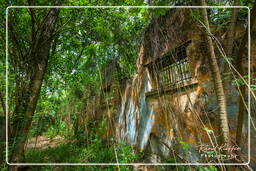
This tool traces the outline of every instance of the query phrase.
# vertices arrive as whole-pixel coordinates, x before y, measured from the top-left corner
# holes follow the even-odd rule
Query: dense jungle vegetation
[[[150,6],[184,5],[195,4],[202,5],[200,1],[196,2],[185,1],[149,0],[123,0],[119,1],[113,0],[106,1],[102,0],[91,1],[83,0],[78,1],[74,0],[55,1],[33,0],[9,1],[1,0],[1,16],[0,35],[1,39],[0,50],[0,94],[1,138],[5,135],[5,113],[8,117],[8,162],[13,163],[139,163],[143,162],[148,153],[124,142],[117,142],[113,140],[107,140],[103,138],[107,126],[106,119],[103,118],[100,122],[89,118],[83,118],[87,121],[81,121],[81,116],[86,113],[91,99],[101,93],[102,76],[101,71],[104,66],[112,61],[117,61],[119,68],[118,77],[132,80],[133,76],[137,74],[136,62],[144,33],[150,22],[160,16],[164,16],[169,9],[165,8],[45,8],[17,8],[12,6],[100,6],[120,5],[125,6]],[[20,167],[10,166],[5,163],[6,145],[5,139],[1,139],[1,155],[0,159],[2,170],[27,170],[136,170],[143,169],[143,166],[74,166],[70,165],[62,166],[24,166]],[[232,14],[232,9],[207,9],[209,24],[219,25],[219,29],[227,30]],[[162,170],[218,170],[224,168],[217,166],[158,166],[153,169]],[[248,11],[244,8],[239,10],[237,20],[244,24],[246,29]],[[236,1],[206,1],[208,5],[224,6],[233,5]],[[248,6],[251,10],[255,4],[254,0],[243,0],[239,2],[241,6]],[[238,79],[236,83],[246,87],[244,80]],[[203,21],[199,13],[195,13],[195,18]],[[84,123],[90,123],[90,130],[86,129]],[[165,162],[175,162],[175,159],[171,158]],[[234,61],[227,52],[229,61],[240,62]],[[249,78],[247,73],[241,73],[245,78]],[[251,19],[255,19],[255,14],[251,14]],[[251,89],[255,89],[256,85],[252,84]],[[8,24],[8,30],[6,30],[6,20]],[[184,149],[188,148],[184,142]],[[8,13],[8,21],[6,19]]]

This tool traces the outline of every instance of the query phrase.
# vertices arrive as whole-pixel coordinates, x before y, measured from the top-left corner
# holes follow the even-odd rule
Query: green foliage
[[[50,138],[52,138],[58,135],[63,136],[67,136],[68,134],[68,129],[66,127],[65,123],[61,121],[58,121],[60,122],[56,122],[58,123],[54,125],[49,127],[45,133],[43,134],[46,136]]]
[[[214,131],[206,127],[202,128],[209,134],[213,134],[214,132]]]
[[[197,166],[193,167],[189,166],[183,166],[179,165],[177,166],[160,166],[159,170],[162,171],[172,170],[187,171],[199,170],[200,171],[216,171],[219,169],[214,166]]]
[[[187,143],[183,141],[179,141],[179,143],[180,143],[183,150],[188,151],[190,148],[189,144],[187,144]]]
[[[46,163],[50,161],[52,163],[112,163],[116,163],[117,161],[120,163],[126,163],[135,162],[141,159],[144,155],[135,153],[132,146],[121,143],[116,144],[108,143],[101,138],[105,131],[106,127],[106,118],[101,123],[99,128],[97,132],[95,127],[92,128],[90,134],[87,136],[82,132],[77,131],[77,134],[73,135],[76,137],[71,137],[67,139],[67,143],[63,142],[63,144],[59,146],[51,148],[40,150],[30,150],[26,152],[26,162],[39,163]],[[50,127],[45,134],[52,139],[55,136],[60,134],[60,130],[66,130],[61,121],[60,124],[54,124],[60,127]],[[121,170],[130,170],[133,168],[130,166],[119,166]],[[86,168],[89,170],[96,170],[99,168],[95,166],[91,166]],[[69,166],[66,166],[61,169],[68,170],[73,170],[73,167]],[[77,170],[83,170],[84,167],[76,167]],[[50,167],[47,166],[40,169],[46,170]],[[110,170],[114,169],[111,167],[106,167]]]
[[[216,171],[219,169],[214,166],[199,166],[199,171]]]
[[[180,144],[182,149],[186,152],[188,152],[189,148],[190,150],[190,145],[184,141],[183,141],[182,137],[179,137],[179,144]]]
[[[102,136],[106,130],[107,126],[107,121],[108,120],[104,119],[101,121],[101,125],[99,129],[99,135]]]
[[[90,133],[87,137],[84,132],[85,125],[79,123],[79,118],[86,110],[86,105],[90,102],[90,98],[100,93],[100,70],[108,61],[116,60],[120,66],[120,75],[128,78],[133,76],[136,71],[135,64],[139,49],[141,35],[144,29],[152,18],[156,18],[165,15],[169,8],[154,9],[140,8],[117,8],[101,9],[97,8],[71,9],[60,9],[60,11],[53,43],[51,48],[47,71],[44,79],[29,135],[29,137],[44,135],[50,138],[61,135],[77,142],[75,143],[69,143],[56,147],[37,151],[33,150],[26,153],[26,162],[76,162],[85,163],[92,162],[96,163],[105,162],[114,162],[127,163],[136,161],[142,158],[142,154],[136,154],[131,146],[123,144],[109,144],[100,139],[106,130],[107,121],[103,119],[99,128],[91,128]],[[9,60],[9,72],[8,79],[10,120],[15,116],[12,115],[18,96],[16,90],[22,89],[23,83],[27,83],[26,78],[29,76],[25,74],[28,69],[26,60],[23,55],[18,54],[20,50],[16,46],[14,42],[10,40],[8,46],[10,51]],[[23,52],[28,52],[31,46],[32,32],[32,19],[28,9],[23,8],[9,10],[9,18],[15,28],[13,32],[9,32],[10,35],[16,35],[18,43]],[[90,6],[101,5],[148,5],[142,0],[137,1],[133,0],[112,0],[108,1],[102,0],[91,1],[87,0],[64,0],[61,4]],[[231,13],[231,9],[210,9],[210,22],[213,24],[226,25]],[[34,9],[35,15],[37,20],[33,25],[37,31],[40,27],[40,21],[42,21],[49,10],[43,9]],[[0,72],[5,73],[5,50],[0,50]],[[3,6],[16,5],[29,5],[25,0],[15,1],[2,1]],[[176,3],[165,0],[151,1],[152,5],[163,6],[172,5]],[[0,91],[5,92],[5,78],[2,73],[0,76]],[[183,150],[187,152],[190,148],[189,144],[181,140],[179,142]],[[39,0],[34,5],[54,5],[52,1],[47,2]],[[77,170],[99,170],[97,167],[79,167]],[[193,19],[199,20],[200,16],[197,10],[191,14]],[[218,2],[212,1],[208,5],[225,5],[224,2]],[[0,28],[1,37],[5,37],[4,23]],[[241,80],[237,79],[232,83],[239,86],[244,84]],[[131,170],[129,166],[120,166],[121,170]],[[70,166],[65,166],[63,170],[76,170]],[[247,15],[247,9],[238,11],[243,15]],[[51,170],[51,166],[43,166],[43,170]],[[1,18],[5,19],[5,13],[3,9],[1,13]],[[116,167],[102,167],[109,170],[116,169]],[[0,49],[4,49],[5,45],[0,43]],[[169,158],[168,162],[173,162],[173,158]],[[185,167],[179,166],[179,169],[185,170]],[[18,137],[18,142],[25,137]],[[255,90],[256,86],[252,84],[252,89]],[[248,1],[248,5],[252,5],[252,1]],[[65,116],[69,116],[69,119],[64,120]],[[73,130],[75,136],[70,136]],[[69,127],[68,122],[74,127]],[[209,129],[205,131],[211,133]],[[212,169],[215,167],[210,167],[207,169]],[[185,67],[181,69],[189,69]],[[22,112],[26,111],[22,108]]]
[[[246,76],[243,76],[243,80],[242,78],[236,78],[232,80],[231,81],[231,85],[238,87],[237,86],[239,87],[240,86],[244,86],[248,84],[247,82],[248,78],[248,75],[244,75]]]
[[[158,8],[154,9],[151,9],[151,14],[152,12],[153,17],[157,17],[165,15],[166,13],[169,9],[170,8]]]
[[[49,61],[48,69],[43,83],[31,130],[29,135],[42,135],[45,131],[48,136],[52,136],[56,135],[58,127],[54,120],[60,120],[64,115],[69,115],[74,123],[78,115],[84,112],[85,108],[90,96],[98,95],[100,91],[100,69],[108,62],[112,60],[117,60],[120,67],[120,77],[130,78],[135,72],[135,61],[138,53],[140,37],[143,29],[149,20],[145,16],[148,9],[129,9],[121,8],[117,9],[113,8],[110,9],[88,8],[86,9],[61,9],[57,26],[60,30],[56,36]],[[24,11],[18,11],[27,14],[22,18],[18,17],[18,24],[30,16]],[[95,2],[83,1],[72,1],[72,3],[86,4],[92,4]],[[26,23],[20,26],[19,30],[23,30],[26,25],[29,25],[30,20],[26,20]],[[36,14],[44,11],[35,9]],[[129,4],[133,4],[136,2],[130,1],[125,1]],[[136,4],[142,3],[138,1]]]
[[[190,16],[193,20],[198,21],[201,19],[201,15],[200,10],[195,10],[197,9],[193,10],[192,10],[190,14]]]
[[[133,162],[139,158],[139,156],[133,153],[131,146],[123,145],[119,144],[114,146],[114,145],[110,146],[101,142],[100,140],[95,140],[92,144],[88,145],[89,144],[82,146],[78,146],[74,143],[69,143],[56,147],[38,151],[39,150],[31,150],[26,153],[26,161],[29,162],[36,163],[34,162],[41,163],[53,162],[58,163],[112,163],[116,163],[116,157],[118,158],[119,163]],[[129,170],[132,168],[129,166],[119,166],[124,170]],[[62,168],[65,170],[71,169],[72,171],[74,168],[71,166],[66,166]],[[97,170],[97,166],[86,167],[89,170]],[[84,167],[79,167],[75,169],[81,170]],[[115,149],[116,147],[117,157],[115,154]]]
[[[8,168],[6,167],[2,167],[1,169],[0,167],[0,171],[8,171]]]
[[[254,91],[256,90],[256,85],[254,84],[251,85],[251,90]]]

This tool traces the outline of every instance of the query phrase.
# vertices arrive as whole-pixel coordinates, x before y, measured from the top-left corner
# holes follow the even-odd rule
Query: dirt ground
[[[30,150],[31,149],[46,149],[50,147],[54,147],[58,146],[62,144],[67,141],[63,138],[64,137],[58,136],[51,138],[49,138],[45,136],[37,136],[39,137],[34,137],[28,140],[25,148],[26,149]]]

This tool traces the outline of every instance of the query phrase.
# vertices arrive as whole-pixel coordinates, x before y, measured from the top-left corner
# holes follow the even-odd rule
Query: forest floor
[[[139,157],[132,153],[131,146],[119,145],[110,145],[102,142],[98,139],[94,139],[91,143],[79,142],[74,141],[58,136],[50,138],[43,136],[38,137],[29,139],[27,145],[25,155],[26,163],[45,163],[43,164],[52,163],[60,163],[58,164],[71,163],[117,163],[116,157],[118,157],[118,161],[121,163],[127,163],[136,161]],[[64,170],[71,171],[73,170],[78,171],[90,170],[94,171],[103,170],[133,170],[133,166],[75,166],[71,165],[63,166],[52,166],[33,166],[32,170],[54,170],[60,171]]]
[[[63,137],[59,136],[58,136],[51,138],[44,136],[37,136],[39,137],[34,137],[28,140],[26,147],[27,150],[36,149],[44,149],[56,147],[64,143],[67,143],[67,139],[66,141]]]

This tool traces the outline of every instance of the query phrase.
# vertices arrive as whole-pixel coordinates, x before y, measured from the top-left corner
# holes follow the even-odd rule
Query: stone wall
[[[97,97],[97,104],[95,105],[97,118],[107,119],[107,130],[104,136],[106,140],[111,138],[119,142],[125,142],[133,145],[139,149],[150,153],[146,162],[165,162],[168,158],[173,157],[177,158],[177,162],[202,162],[197,146],[203,144],[221,143],[221,132],[219,129],[220,122],[219,121],[218,108],[212,79],[207,58],[207,53],[201,25],[194,22],[191,17],[190,10],[184,9],[170,9],[165,16],[161,16],[153,20],[145,32],[136,64],[137,69],[137,73],[132,80],[123,82],[111,78],[111,88],[106,92],[102,92],[101,97]],[[193,77],[197,83],[190,87],[185,87],[177,86],[176,91],[164,92],[160,91],[153,96],[147,96],[147,92],[151,91],[157,87],[156,79],[150,70],[147,65],[169,51],[190,40],[191,42],[186,48],[190,68]],[[230,86],[228,90],[227,103],[228,116],[233,139],[234,138],[236,125],[236,120],[238,108],[238,92],[236,87]],[[222,42],[225,37],[222,31],[218,31],[215,36]],[[105,99],[106,94],[111,95],[107,105],[101,100]],[[218,62],[222,61],[217,52]],[[247,134],[245,130],[244,134],[245,138]],[[87,112],[88,114],[93,112]]]

